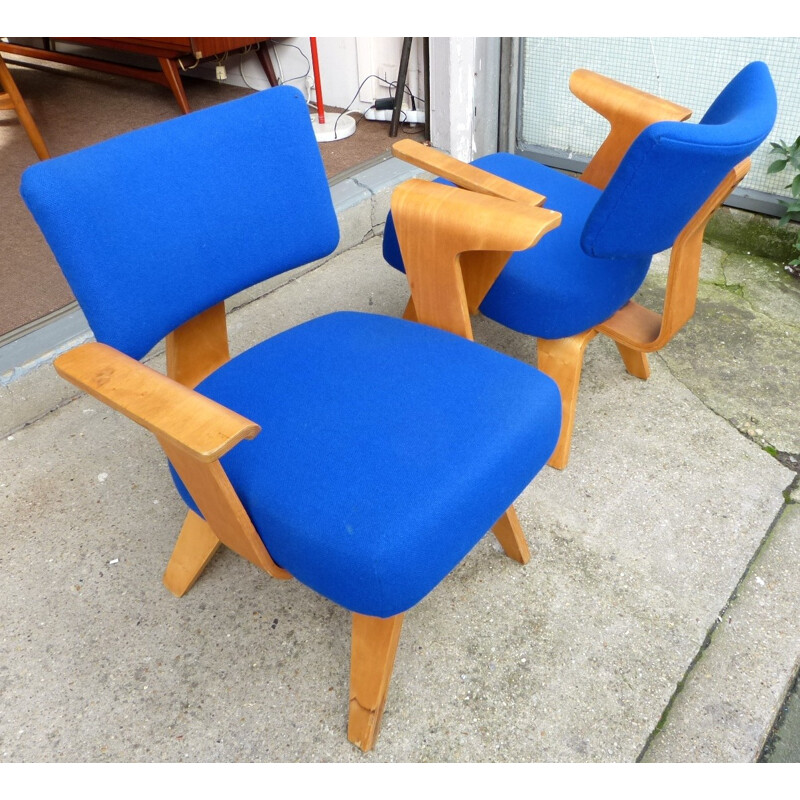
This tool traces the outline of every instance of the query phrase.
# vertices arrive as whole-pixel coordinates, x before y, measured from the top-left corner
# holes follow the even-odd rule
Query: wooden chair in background
[[[0,94],[0,110],[11,110],[15,111],[35,150],[40,159],[48,159],[50,155],[39,130],[23,99],[9,70],[0,54],[0,86],[3,90]]]

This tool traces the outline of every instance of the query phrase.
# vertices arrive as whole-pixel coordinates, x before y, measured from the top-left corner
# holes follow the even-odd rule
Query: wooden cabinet
[[[270,58],[265,38],[227,37],[52,37],[44,40],[46,44],[43,48],[0,42],[0,52],[4,52],[72,65],[150,81],[161,84],[171,89],[182,111],[186,113],[190,110],[180,76],[180,69],[194,65],[199,60],[217,57],[226,53],[238,51],[248,47],[258,46],[257,53],[271,86],[277,85],[277,79]],[[60,52],[52,48],[57,41],[91,47],[139,54],[157,59],[158,67],[151,69],[123,64],[90,55]]]

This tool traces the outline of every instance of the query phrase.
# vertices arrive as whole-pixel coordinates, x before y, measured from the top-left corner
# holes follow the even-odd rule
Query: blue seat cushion
[[[531,249],[513,254],[479,308],[488,317],[519,332],[546,339],[557,339],[583,332],[606,320],[633,296],[645,278],[651,257],[613,258],[595,258],[583,251],[580,241],[583,228],[601,193],[597,188],[526,158],[506,153],[497,153],[473,161],[480,168],[547,196],[543,207],[562,212],[562,225],[547,234]],[[391,214],[384,233],[384,258],[394,267],[402,270],[402,260]]]
[[[221,462],[273,559],[301,582],[352,611],[383,618],[406,611],[434,588],[462,559],[526,487],[553,451],[560,431],[560,396],[554,381],[526,364],[438,329],[389,317],[342,311],[318,318],[271,338],[226,363],[198,386],[197,390],[262,425],[262,432],[253,440],[239,443]],[[178,490],[191,509],[198,509],[173,471]]]

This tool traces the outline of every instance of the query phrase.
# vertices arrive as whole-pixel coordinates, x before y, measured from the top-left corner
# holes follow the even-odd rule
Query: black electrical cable
[[[290,47],[295,49],[299,52],[306,62],[307,68],[305,73],[289,79],[281,79],[283,84],[289,83],[291,81],[304,79],[311,73],[311,64],[308,58],[302,50],[301,48],[295,45],[284,42],[279,42],[273,39],[267,40],[274,46]]]
[[[285,84],[295,80],[300,80],[305,78],[311,73],[311,63],[301,48],[295,45],[284,42],[280,42],[271,38],[267,40],[274,46],[290,47],[296,49],[301,55],[306,62],[307,68],[305,73],[289,79],[281,79],[281,83]],[[364,79],[359,86],[353,98],[345,110],[339,116],[347,112],[356,100],[365,83],[372,78],[375,78],[388,86],[390,90],[397,90],[398,81],[390,81],[375,74],[371,74]],[[407,93],[411,100],[412,110],[417,110],[416,101],[423,99],[413,95],[407,83],[404,83],[404,93]]]
[[[334,124],[334,140],[336,137],[336,128],[341,117],[348,112],[357,99],[360,92],[366,82],[371,79],[374,78],[386,84],[390,89],[394,88],[396,92],[397,81],[392,82],[375,74],[371,74],[363,80],[356,91],[354,96],[346,108],[338,115]],[[414,96],[406,84],[405,87],[412,101],[412,108],[416,111],[415,99],[421,99]],[[401,111],[404,117],[401,121],[401,123],[406,121],[407,115]],[[364,118],[366,111],[362,113],[362,118]],[[374,108],[374,105],[369,107]]]

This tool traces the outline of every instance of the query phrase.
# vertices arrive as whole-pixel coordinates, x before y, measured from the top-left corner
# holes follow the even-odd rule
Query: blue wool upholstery
[[[302,582],[350,610],[381,618],[405,612],[442,580],[508,508],[547,461],[560,430],[560,398],[555,382],[531,367],[443,331],[387,317],[351,312],[325,316],[281,333],[220,366],[196,390],[258,423],[263,429],[254,440],[241,442],[223,457],[222,464],[272,558]],[[246,286],[331,253],[338,241],[338,226],[307,107],[298,91],[280,87],[150,127],[29,168],[21,191],[59,261],[98,339],[138,359],[176,326]],[[198,505],[173,472],[187,506],[198,513]]]
[[[383,316],[340,311],[279,334],[225,364],[196,388],[199,392],[259,423],[263,432],[253,440],[242,442],[221,461],[273,559],[300,581],[349,610],[386,618],[411,608],[447,575],[512,503],[549,457],[560,430],[560,396],[550,378],[518,361],[438,329]],[[197,510],[177,475],[176,484],[188,505]]]
[[[524,158],[508,154],[495,154],[475,160],[475,165],[547,196],[545,207],[562,212],[562,224],[530,250],[514,254],[479,308],[486,316],[517,331],[545,339],[559,339],[586,331],[608,319],[635,294],[646,276],[652,255],[672,246],[677,235],[731,169],[753,152],[768,135],[776,117],[776,96],[768,68],[761,62],[752,62],[737,74],[714,102],[698,124],[687,122],[659,122],[647,127],[632,144],[605,189],[600,190]],[[384,237],[384,257],[390,265],[402,270],[402,259],[390,214]]]
[[[532,249],[513,254],[480,307],[482,314],[520,332],[545,338],[560,338],[591,327],[599,319],[606,319],[608,307],[619,308],[634,294],[644,280],[649,264],[649,258],[618,259],[611,263],[588,256],[580,246],[580,236],[587,219],[602,192],[594,187],[528,159],[505,153],[499,153],[474,160],[474,165],[545,195],[544,207],[562,212],[561,226],[546,234]],[[388,263],[400,270],[404,267],[393,222],[390,214],[385,227],[383,253]]]
[[[648,126],[631,145],[586,222],[580,245],[586,252],[599,258],[650,256],[670,247],[683,227],[732,168],[751,154],[769,134],[776,116],[776,96],[768,68],[763,62],[753,62],[738,73],[718,97],[698,124],[687,122],[661,122]]]
[[[289,87],[278,87],[129,133],[73,153],[33,165],[24,173],[20,192],[38,222],[97,338],[135,358],[141,358],[165,335],[196,314],[243,289],[296,266],[328,255],[338,244],[338,227],[321,158],[309,122],[308,108],[301,92]]]

